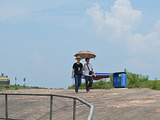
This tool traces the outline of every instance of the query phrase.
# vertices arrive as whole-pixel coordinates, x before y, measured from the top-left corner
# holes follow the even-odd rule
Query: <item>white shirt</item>
[[[93,68],[93,67],[89,62],[88,67],[87,66],[87,64],[84,65],[84,68],[85,76],[91,76],[93,75],[89,75],[89,70],[90,69],[91,72]],[[89,67],[89,69],[88,68]]]

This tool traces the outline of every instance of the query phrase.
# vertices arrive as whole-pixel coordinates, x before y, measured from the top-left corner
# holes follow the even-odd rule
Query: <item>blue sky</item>
[[[160,10],[159,6],[160,2],[159,0],[150,1],[142,0],[77,0],[61,0],[57,1],[53,0],[0,0],[0,41],[1,45],[0,49],[1,53],[0,66],[0,72],[5,72],[5,74],[9,76],[12,85],[16,75],[17,79],[17,83],[23,85],[23,78],[26,77],[26,85],[31,86],[37,86],[51,88],[66,88],[74,82],[71,78],[72,65],[75,61],[74,58],[74,54],[82,50],[89,50],[93,52],[97,55],[96,59],[91,60],[92,63],[96,72],[100,72],[111,73],[121,71],[123,71],[125,67],[130,72],[151,76],[150,79],[160,78],[159,70],[160,66],[160,16],[159,12]],[[81,63],[85,63],[83,59]]]

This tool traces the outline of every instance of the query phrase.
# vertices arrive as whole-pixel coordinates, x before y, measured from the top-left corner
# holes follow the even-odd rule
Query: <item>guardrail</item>
[[[26,119],[10,118],[8,116],[8,95],[23,95],[38,96],[50,96],[50,120],[52,120],[52,110],[53,100],[53,96],[60,97],[68,98],[73,99],[73,120],[76,120],[76,100],[80,101],[81,102],[90,108],[89,114],[87,120],[93,120],[93,114],[94,106],[87,102],[79,98],[80,97],[71,96],[56,94],[47,94],[31,93],[0,93],[0,95],[5,95],[5,118],[1,118],[0,116],[0,119],[13,120],[28,120]]]

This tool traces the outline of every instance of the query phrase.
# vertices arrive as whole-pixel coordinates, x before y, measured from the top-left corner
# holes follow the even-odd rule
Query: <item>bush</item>
[[[129,72],[127,72],[127,87],[130,88],[140,88],[142,85],[142,83],[148,81],[149,77],[148,75],[145,76],[141,74],[137,74]]]

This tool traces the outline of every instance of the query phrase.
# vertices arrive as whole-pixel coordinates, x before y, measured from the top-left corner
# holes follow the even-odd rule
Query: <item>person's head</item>
[[[80,62],[80,60],[83,59],[79,56],[78,56],[74,59],[78,61],[76,62]]]
[[[85,60],[88,64],[90,59],[88,58],[87,58]]]

